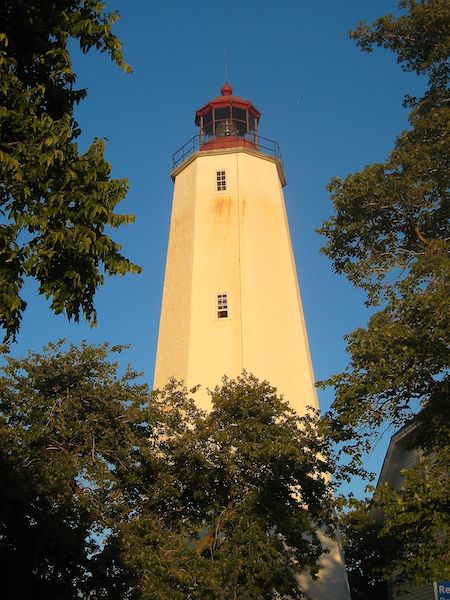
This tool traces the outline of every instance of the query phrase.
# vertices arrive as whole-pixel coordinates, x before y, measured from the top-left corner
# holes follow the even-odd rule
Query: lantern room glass
[[[249,109],[238,108],[229,106],[212,108],[204,113],[202,117],[201,132],[205,137],[223,137],[228,136],[245,137],[249,134],[256,132],[257,126],[257,120]]]

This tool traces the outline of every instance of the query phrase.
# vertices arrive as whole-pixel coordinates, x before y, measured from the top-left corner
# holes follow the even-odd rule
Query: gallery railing
[[[259,152],[275,157],[282,163],[281,153],[277,142],[261,136],[255,132],[251,132],[238,136],[209,136],[204,133],[195,135],[182,146],[172,155],[173,163],[173,168],[175,168],[183,162],[193,153],[201,150],[229,148],[236,147],[246,147],[255,149]]]

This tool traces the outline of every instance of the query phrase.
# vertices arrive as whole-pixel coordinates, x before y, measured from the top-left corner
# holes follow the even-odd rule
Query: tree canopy
[[[426,90],[421,98],[405,96],[405,106],[410,108],[408,129],[400,133],[391,152],[384,162],[372,164],[344,179],[336,178],[328,185],[335,212],[319,231],[329,239],[323,252],[332,260],[334,269],[367,292],[367,304],[377,308],[365,328],[360,328],[347,336],[350,363],[347,369],[322,384],[335,386],[336,397],[329,416],[330,435],[344,444],[344,451],[357,461],[381,431],[400,427],[414,419],[416,423],[414,444],[423,450],[429,462],[429,485],[442,489],[441,470],[432,468],[432,455],[448,458],[450,289],[449,228],[449,133],[450,115],[448,83],[449,71],[448,58],[450,43],[450,8],[447,0],[404,0],[399,3],[400,15],[380,17],[372,26],[362,22],[350,35],[365,52],[378,46],[393,50],[403,69],[415,72],[426,80]],[[447,518],[442,502],[426,503],[431,487],[419,485],[415,496],[406,492],[391,493],[390,508],[385,507],[391,524],[384,529],[395,529],[399,539],[399,555],[391,565],[391,573],[420,582],[433,581],[432,561],[420,550],[421,540],[427,538],[428,557],[434,555],[431,546],[440,542],[432,533]],[[418,535],[414,541],[413,530],[421,527],[424,505],[433,513],[435,521],[428,534]],[[410,519],[408,525],[401,517],[405,508],[401,495],[408,496]],[[410,558],[420,556],[421,566]]]
[[[395,539],[390,537],[380,537],[382,525],[374,519],[370,511],[374,508],[369,500],[359,501],[353,500],[352,505],[352,510],[341,515],[339,526],[345,558],[345,563],[351,591],[352,600],[389,600],[388,585],[384,577],[385,567],[391,560],[395,550]]]
[[[6,0],[0,6],[0,325],[4,328],[6,340],[14,339],[19,329],[21,317],[26,305],[21,295],[24,277],[32,277],[39,283],[39,293],[50,299],[52,310],[78,320],[82,313],[91,323],[95,323],[94,293],[103,280],[104,273],[121,275],[140,270],[120,253],[120,245],[110,237],[108,230],[133,221],[133,216],[116,214],[114,208],[125,197],[128,185],[126,179],[112,179],[110,166],[103,157],[106,142],[96,138],[85,153],[80,153],[76,140],[80,134],[79,124],[74,120],[74,108],[86,95],[86,90],[76,88],[76,75],[73,70],[68,45],[70,40],[76,40],[84,54],[92,48],[108,54],[119,67],[128,72],[130,68],[123,59],[120,42],[111,30],[119,15],[104,12],[105,3],[95,0]]]
[[[381,544],[385,546],[387,540],[396,550],[387,554],[384,558],[385,563],[383,573],[393,579],[399,589],[408,585],[421,586],[434,581],[447,580],[449,575],[450,553],[448,542],[450,538],[449,511],[449,495],[450,489],[448,471],[450,460],[448,445],[433,454],[425,456],[421,462],[404,471],[404,480],[400,488],[396,490],[388,486],[379,486],[375,491],[372,506],[383,511],[384,525],[379,534]]]
[[[107,346],[64,349],[62,343],[48,345],[42,354],[30,352],[23,360],[6,355],[0,379],[0,484],[3,491],[0,501],[0,558],[3,569],[2,588],[6,595],[50,599],[91,598],[161,600],[209,598],[303,598],[296,577],[300,573],[316,574],[322,550],[317,531],[332,533],[331,488],[327,478],[334,467],[328,444],[320,434],[317,414],[298,417],[268,384],[245,374],[235,380],[226,380],[212,392],[212,411],[207,415],[196,408],[187,390],[173,381],[162,391],[151,393],[130,368],[120,377],[117,364],[109,360]]]

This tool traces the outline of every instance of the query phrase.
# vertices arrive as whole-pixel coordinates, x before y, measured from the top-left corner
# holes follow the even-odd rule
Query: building
[[[250,101],[234,95],[230,84],[224,83],[221,94],[196,111],[195,122],[200,131],[174,155],[174,192],[154,382],[155,389],[163,386],[171,376],[184,380],[188,388],[201,385],[195,396],[198,405],[207,410],[210,406],[207,388],[214,388],[224,375],[235,377],[244,369],[274,385],[298,413],[303,414],[308,406],[318,407],[307,337],[282,189],[286,183],[278,144],[259,135],[260,113]],[[340,552],[336,544],[329,542],[330,553],[324,557],[324,576],[311,587],[311,595],[317,600],[350,598]]]
[[[376,488],[387,485],[396,490],[400,490],[404,482],[405,476],[405,471],[422,461],[424,456],[422,451],[414,445],[414,436],[416,425],[414,420],[403,427],[392,436],[385,456]],[[445,600],[450,597],[450,585],[449,581],[432,582],[419,588],[413,586],[397,587],[394,581],[389,581],[389,595],[392,600]],[[373,514],[374,518],[380,522],[385,522],[385,517],[381,509],[376,509]]]
[[[415,424],[408,424],[394,434],[391,438],[383,463],[379,478],[377,483],[377,487],[388,484],[391,487],[397,490],[401,488],[404,480],[404,470],[410,468],[421,461],[422,452],[411,444],[411,438],[415,428]]]

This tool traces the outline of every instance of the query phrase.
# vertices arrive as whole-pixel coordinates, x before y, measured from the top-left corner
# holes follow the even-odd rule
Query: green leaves
[[[110,30],[117,16],[103,13],[104,3],[93,1],[67,0],[47,3],[6,1],[0,10],[0,21],[4,29],[0,42],[0,204],[9,238],[0,247],[0,259],[5,263],[10,259],[8,247],[17,246],[14,274],[16,282],[12,282],[13,270],[6,271],[3,277],[10,281],[13,289],[0,295],[0,322],[5,330],[5,340],[14,339],[19,329],[21,316],[25,306],[19,295],[23,277],[32,277],[39,281],[39,292],[51,299],[51,309],[78,321],[82,313],[93,325],[96,318],[93,300],[97,287],[102,284],[104,273],[113,275],[140,272],[140,268],[120,254],[120,248],[106,232],[110,227],[116,228],[134,221],[132,216],[115,214],[116,205],[125,198],[128,186],[126,179],[111,179],[111,167],[103,158],[105,147],[104,140],[94,140],[86,153],[80,155],[75,141],[81,132],[73,118],[74,105],[86,96],[85,90],[74,90],[75,74],[72,70],[67,44],[70,37],[78,39],[84,52],[94,47],[108,54],[123,70],[129,70],[122,56],[120,43]]]
[[[389,600],[388,583],[386,579],[385,568],[392,560],[395,550],[395,539],[389,536],[381,537],[382,525],[374,517],[374,504],[370,500],[360,501],[353,500],[351,504],[351,510],[340,515],[339,524],[351,594],[353,600]]]
[[[446,0],[400,0],[399,8],[406,9],[408,13],[396,18],[391,14],[377,19],[371,27],[362,21],[355,31],[350,32],[350,37],[356,40],[361,49],[368,52],[372,51],[374,45],[383,47],[391,50],[397,54],[397,59],[404,69],[427,75],[432,89],[438,86],[446,86],[448,79],[449,69],[447,60],[448,55],[450,32],[450,10]]]
[[[362,172],[350,175],[344,181],[332,179],[329,188],[336,213],[319,229],[319,233],[328,237],[329,241],[323,252],[332,259],[335,272],[343,273],[354,283],[368,291],[368,304],[376,304],[385,297],[385,291],[393,288],[415,262],[423,259],[428,241],[448,239],[448,221],[445,217],[449,207],[448,187],[450,183],[448,174],[447,147],[442,141],[449,138],[448,123],[450,114],[447,109],[430,111],[425,117],[414,113],[411,118],[414,129],[401,135],[391,156],[383,165],[377,164],[366,167]],[[444,254],[448,249],[441,247]]]
[[[351,361],[348,369],[327,382],[337,387],[333,418],[341,424],[335,429],[348,437],[384,425],[401,426],[421,409],[441,422],[443,390],[447,388],[449,331],[449,202],[449,141],[448,71],[442,67],[443,48],[448,42],[448,4],[438,0],[418,3],[414,1],[399,3],[410,12],[396,19],[391,16],[379,18],[372,27],[362,24],[352,35],[365,51],[376,45],[393,49],[408,69],[429,74],[430,88],[423,98],[415,103],[410,115],[410,129],[399,136],[389,157],[383,164],[370,165],[343,180],[336,178],[328,185],[336,213],[318,231],[329,238],[323,252],[331,258],[336,272],[343,273],[354,283],[367,291],[367,304],[383,307],[369,319],[367,328],[358,330],[347,337]],[[424,447],[434,446],[430,436],[425,434],[421,443]]]
[[[352,597],[356,600],[388,600],[388,580],[399,591],[423,586],[440,579],[448,570],[449,554],[448,545],[449,527],[448,523],[449,499],[448,467],[449,457],[447,448],[434,455],[422,456],[422,461],[396,474],[404,481],[398,490],[385,483],[377,487],[371,500],[357,501],[353,499],[350,503],[351,510],[340,515],[340,525]]]
[[[448,162],[450,110],[448,106],[448,88],[449,12],[448,3],[442,0],[419,2],[405,0],[399,3],[410,12],[396,19],[391,15],[378,19],[372,27],[362,23],[351,35],[363,49],[369,51],[376,45],[392,49],[397,54],[405,69],[428,74],[430,88],[423,98],[413,102],[413,109],[409,115],[410,129],[400,134],[390,155],[384,163],[366,166],[361,172],[347,176],[343,182],[338,177],[330,181],[329,189],[336,213],[318,231],[329,239],[323,252],[332,259],[336,272],[343,273],[354,283],[367,291],[369,305],[386,299],[386,295],[417,261],[429,261],[425,255],[429,243],[446,241],[439,247],[444,256],[448,251],[449,227],[448,216],[449,208],[450,166]]]
[[[428,76],[428,88],[422,99],[406,97],[405,105],[411,108],[409,129],[400,134],[391,153],[383,163],[370,165],[342,180],[336,177],[328,184],[335,212],[318,232],[329,238],[323,252],[332,259],[334,269],[367,292],[367,304],[380,307],[371,317],[367,325],[346,336],[350,361],[346,370],[320,383],[335,387],[336,396],[331,410],[326,417],[329,436],[342,443],[341,458],[350,464],[341,468],[342,473],[363,473],[363,455],[372,448],[381,432],[399,428],[410,422],[414,423],[414,445],[422,450],[422,462],[404,473],[404,483],[397,489],[377,488],[373,505],[384,511],[385,521],[377,534],[382,546],[384,538],[395,551],[389,561],[385,550],[384,574],[398,582],[421,585],[434,580],[444,573],[447,552],[443,545],[440,530],[444,531],[449,508],[440,492],[446,484],[442,469],[448,469],[449,356],[450,336],[449,167],[450,116],[448,87],[449,5],[443,0],[402,0],[398,6],[408,11],[398,17],[388,15],[377,20],[372,26],[362,23],[351,35],[363,50],[371,51],[375,45],[393,50],[404,69]],[[369,574],[361,565],[361,582]]]
[[[48,345],[44,354],[29,353],[23,361],[7,356],[0,380],[0,475],[3,492],[0,504],[1,556],[4,567],[4,590],[7,595],[17,594],[38,599],[77,598],[81,596],[103,597],[105,584],[109,598],[127,598],[126,579],[118,565],[111,583],[102,584],[102,578],[95,574],[97,562],[102,558],[104,574],[115,558],[102,549],[108,525],[113,522],[118,526],[129,510],[129,502],[133,502],[132,487],[128,495],[121,482],[126,482],[137,458],[134,450],[148,434],[144,427],[134,429],[128,424],[154,421],[147,403],[149,395],[146,387],[132,383],[134,373],[129,372],[117,380],[117,365],[106,360],[107,346],[74,348],[64,351],[61,343]]]
[[[335,270],[346,275],[354,283],[368,292],[368,304],[384,306],[369,319],[367,328],[358,330],[347,336],[350,364],[346,371],[321,384],[336,386],[336,397],[331,418],[330,435],[348,441],[355,437],[352,453],[356,457],[375,431],[384,425],[400,427],[417,413],[420,422],[430,420],[436,425],[431,431],[420,425],[419,443],[424,449],[431,450],[442,443],[446,404],[443,400],[448,390],[449,302],[449,194],[448,136],[449,110],[443,99],[448,95],[447,88],[433,89],[413,108],[410,117],[411,129],[400,135],[390,156],[384,164],[369,165],[359,173],[349,175],[344,181],[334,178],[329,187],[336,212],[319,231],[329,238],[323,251],[332,259]],[[431,27],[443,7],[439,1],[417,5],[413,2],[410,7],[412,14],[396,21],[391,17],[380,19],[372,31],[364,25],[354,34],[366,50],[374,44],[391,46],[393,29],[410,27],[408,44],[417,37],[417,18],[430,20],[427,27]],[[430,38],[441,44],[442,32],[437,29]],[[398,45],[403,43],[400,38],[395,38]]]
[[[385,563],[385,573],[394,577],[401,585],[406,582],[418,586],[425,585],[429,582],[437,580],[448,571],[450,553],[448,546],[450,531],[448,520],[450,487],[448,477],[449,452],[448,447],[437,453],[424,457],[420,463],[403,472],[404,480],[402,487],[398,491],[386,486],[378,487],[373,503],[382,507],[387,520],[380,535],[387,539],[397,540],[402,545],[393,556],[391,563]]]
[[[225,597],[276,598],[277,594],[300,598],[296,575],[304,571],[317,572],[317,559],[324,552],[317,534],[319,528],[331,534],[332,522],[330,487],[326,480],[333,467],[327,444],[318,434],[318,424],[315,415],[299,418],[268,384],[245,373],[235,381],[224,379],[223,384],[212,392],[213,411],[201,419],[174,447],[175,469],[181,468],[183,485],[180,500],[193,516],[193,524],[197,523],[196,550],[201,557],[218,565],[220,586]]]
[[[48,345],[42,354],[30,353],[22,360],[7,355],[0,376],[0,484],[5,491],[0,500],[1,561],[8,566],[1,584],[8,594],[21,581],[21,595],[41,599],[102,598],[162,600],[210,598],[303,598],[296,576],[306,571],[315,576],[323,549],[317,531],[332,531],[331,487],[327,479],[334,466],[315,414],[299,418],[267,383],[246,374],[235,380],[226,380],[212,393],[213,411],[208,415],[198,410],[185,389],[172,380],[165,389],[151,394],[130,368],[119,378],[116,364],[108,359],[108,345],[64,348],[63,342]]]

